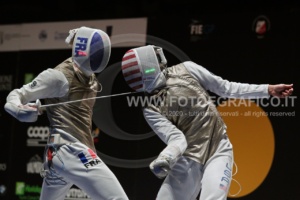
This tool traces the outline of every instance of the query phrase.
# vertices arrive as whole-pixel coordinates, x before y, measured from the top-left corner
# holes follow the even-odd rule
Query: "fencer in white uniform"
[[[110,58],[111,50],[111,44],[109,36],[102,30],[85,27],[81,27],[76,29],[70,30],[69,35],[66,39],[67,44],[72,45],[72,56],[64,61],[54,68],[42,71],[32,82],[10,92],[5,105],[5,110],[21,122],[35,122],[41,112],[38,105],[42,98],[47,106],[46,110],[50,125],[50,133],[48,142],[45,148],[44,163],[44,168],[41,173],[43,181],[40,200],[63,200],[71,186],[75,185],[84,191],[94,200],[107,200],[112,199],[117,200],[127,200],[128,198],[120,183],[114,174],[98,156],[93,142],[93,138],[91,134],[92,128],[92,120],[93,108],[97,92],[101,90],[101,85],[96,78],[95,73],[100,73],[107,65]],[[79,101],[83,99],[90,99],[88,100]]]
[[[213,74],[203,67],[191,61],[187,61],[167,68],[167,61],[161,48],[153,45],[148,45],[128,50],[122,58],[122,72],[125,80],[132,89],[139,92],[145,92],[148,104],[143,106],[143,112],[145,119],[153,130],[166,145],[159,155],[150,165],[151,171],[159,178],[165,178],[157,196],[156,200],[195,200],[200,192],[200,200],[226,200],[232,177],[232,169],[234,161],[232,145],[227,135],[226,126],[208,92],[208,90],[222,97],[233,98],[267,98],[271,95],[281,97],[289,96],[293,90],[292,85],[280,84],[275,85],[263,84],[252,84],[231,82]]]

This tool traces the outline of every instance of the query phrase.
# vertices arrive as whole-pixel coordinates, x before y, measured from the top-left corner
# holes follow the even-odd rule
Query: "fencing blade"
[[[107,98],[112,97],[125,95],[129,94],[140,93],[138,92],[128,92],[124,93],[114,94],[111,95],[99,96],[88,98],[81,99],[69,101],[57,103],[51,104],[41,105],[40,101],[38,99],[36,103],[38,107],[38,111],[39,110],[43,111],[47,107],[57,106],[67,104],[78,102],[89,100],[99,99],[103,98]]]

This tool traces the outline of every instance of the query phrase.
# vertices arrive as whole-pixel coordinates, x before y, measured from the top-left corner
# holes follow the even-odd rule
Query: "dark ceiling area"
[[[241,1],[237,0],[218,1],[214,0],[205,1],[197,0],[171,1],[172,0],[148,0],[136,1],[106,0],[93,1],[93,4],[88,1],[79,3],[76,1],[61,1],[57,0],[32,2],[28,1],[21,1],[21,2],[5,0],[0,0],[0,24],[28,23],[33,22],[67,21],[80,20],[105,19],[121,18],[144,17],[152,18],[165,16],[196,15],[202,15],[214,13],[220,14],[230,12],[265,12],[274,11],[280,13],[281,10],[288,9],[294,12],[300,12],[299,1],[294,0],[278,1],[271,1],[245,0]]]

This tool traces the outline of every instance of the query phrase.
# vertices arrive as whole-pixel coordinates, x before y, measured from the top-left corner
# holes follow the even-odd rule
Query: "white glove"
[[[12,103],[8,102],[7,102],[4,107],[7,112],[17,119],[22,122],[33,122],[37,121],[38,115],[41,114],[39,111],[37,103],[29,103],[25,105],[20,104],[18,106]]]
[[[159,155],[158,158],[151,162],[149,168],[150,166],[150,169],[157,177],[161,179],[166,177],[168,174],[171,168],[170,164],[171,158],[163,155]]]

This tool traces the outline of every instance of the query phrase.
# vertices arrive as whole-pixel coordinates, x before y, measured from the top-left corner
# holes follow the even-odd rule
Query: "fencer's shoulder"
[[[41,76],[45,76],[45,77],[50,75],[53,76],[52,74],[55,74],[56,73],[54,69],[50,68],[44,70],[38,75]]]
[[[40,73],[40,75],[47,76],[52,76],[50,77],[55,76],[61,76],[62,72],[61,72],[55,68],[49,68],[45,70]]]
[[[192,61],[186,61],[182,63],[184,66],[189,67],[199,67],[200,65]]]
[[[60,71],[52,68],[49,68],[41,72],[38,76],[36,80],[45,84],[57,84],[57,82],[66,82],[66,79],[64,74]]]
[[[192,61],[186,61],[182,63],[189,72],[194,71],[196,71],[200,68],[202,67],[196,63]]]

